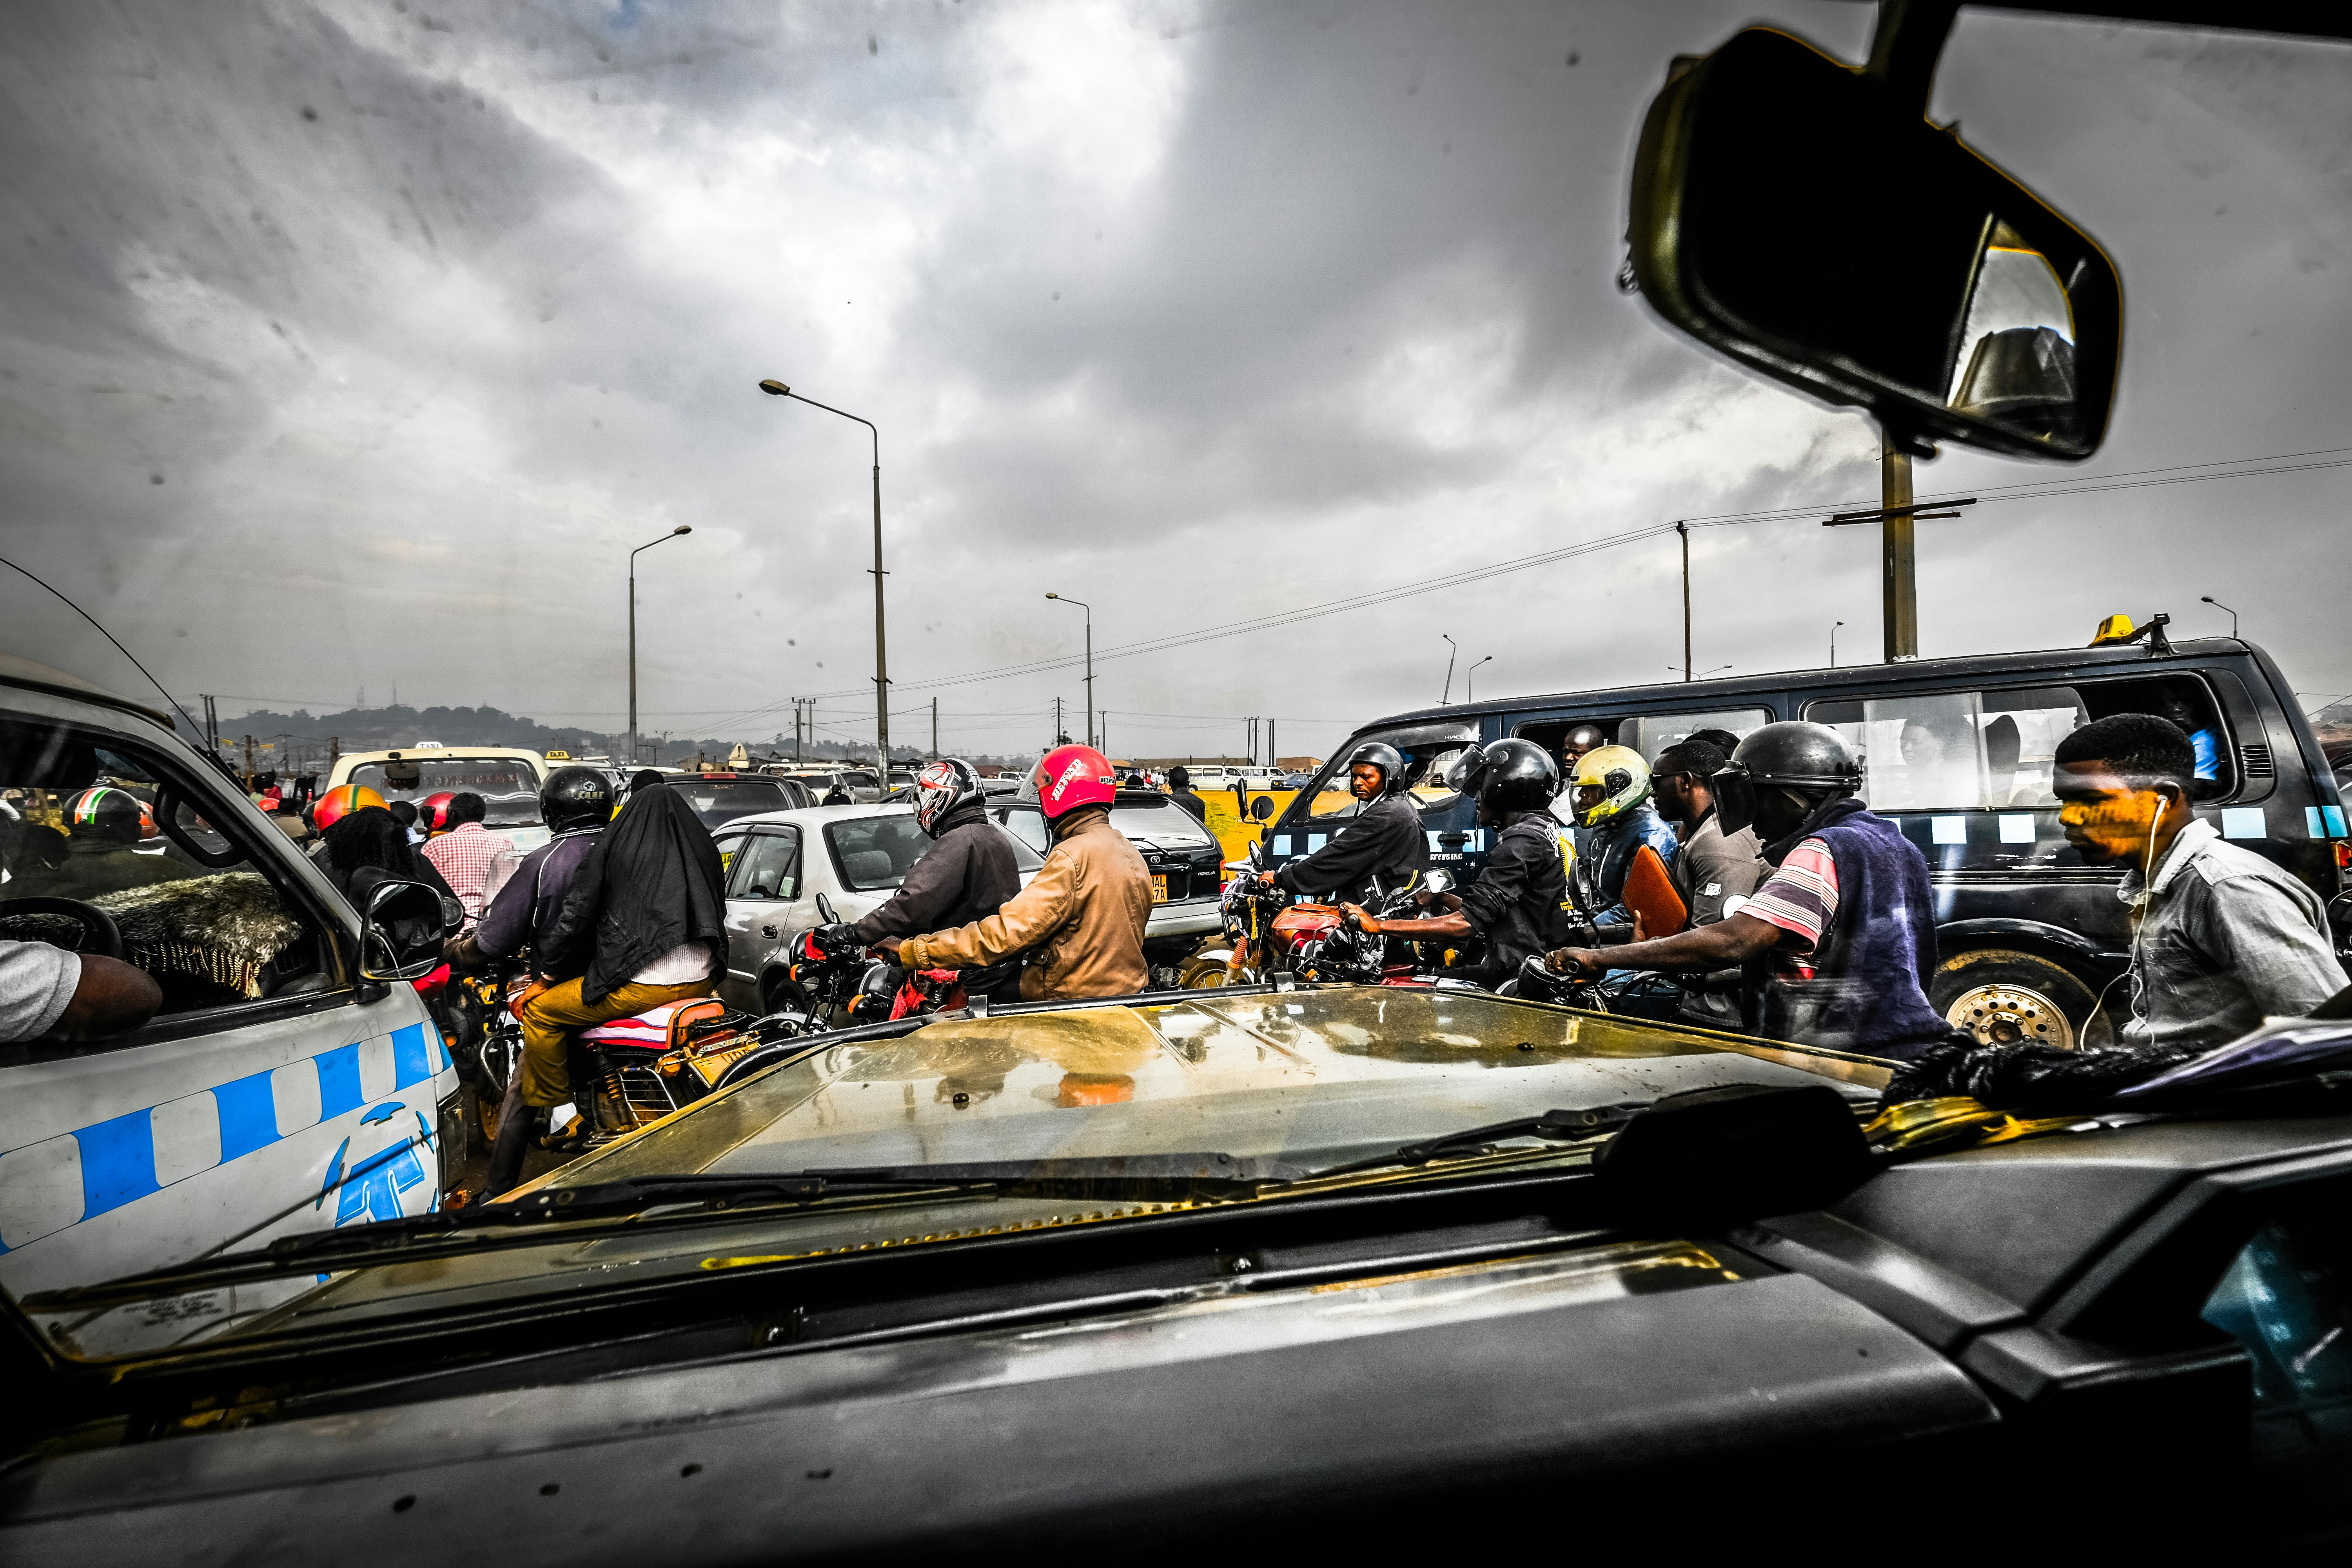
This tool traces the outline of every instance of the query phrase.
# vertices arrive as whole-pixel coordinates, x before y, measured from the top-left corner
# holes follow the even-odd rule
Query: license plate
[[[1168,878],[1164,875],[1155,875],[1151,878],[1152,887],[1152,902],[1156,904],[1164,904],[1169,900]]]

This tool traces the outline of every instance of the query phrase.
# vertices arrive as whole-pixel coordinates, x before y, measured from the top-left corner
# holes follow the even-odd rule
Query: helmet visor
[[[1714,773],[1709,781],[1720,830],[1727,837],[1755,826],[1756,804],[1753,783],[1745,766],[1734,763]]]
[[[1472,746],[1464,750],[1448,763],[1443,774],[1443,782],[1447,788],[1459,795],[1475,798],[1478,794],[1488,767],[1488,760],[1482,747]]]

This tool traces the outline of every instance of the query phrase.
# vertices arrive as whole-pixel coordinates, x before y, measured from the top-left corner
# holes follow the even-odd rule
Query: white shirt
[[[0,1043],[36,1039],[54,1026],[71,1001],[82,973],[79,955],[45,942],[0,940]]]

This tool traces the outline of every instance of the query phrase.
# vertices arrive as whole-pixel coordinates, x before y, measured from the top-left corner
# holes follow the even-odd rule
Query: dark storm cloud
[[[1682,516],[1869,499],[1877,483],[1871,431],[1713,362],[1614,288],[1633,139],[1671,56],[1712,47],[1749,16],[1728,5],[502,5],[254,0],[245,5],[12,7],[0,28],[0,448],[9,542],[169,665],[174,687],[308,700],[389,694],[618,723],[624,558],[680,521],[697,532],[641,558],[641,681],[653,728],[686,729],[826,690],[826,723],[859,734],[871,633],[866,432],[751,387],[770,374],[881,426],[896,676],[916,681],[1077,650],[1077,616],[1041,600],[1047,586],[1092,600],[1104,646],[1365,591]],[[2084,221],[2122,260],[2130,312],[2119,421],[2099,471],[2344,444],[2351,83],[2339,48],[1970,14],[1954,36],[1935,110]],[[2299,682],[2352,685],[2352,668],[2321,631],[2341,483],[2325,474],[2009,507],[1922,529],[1922,620],[1930,651],[2080,641],[2095,614],[2240,595],[2292,645]],[[1130,714],[1285,712],[1285,751],[1328,744],[1349,719],[1434,697],[1447,629],[1497,656],[1482,690],[1654,679],[1681,650],[1672,539],[1293,631],[1101,667],[1101,701]],[[1817,662],[1832,618],[1862,654],[1875,646],[1875,544],[1804,523],[1698,535],[1699,664]],[[976,750],[1037,742],[1069,673],[944,689],[943,739]],[[1790,4],[1772,15],[1853,58],[1867,36],[1866,6]],[[1238,743],[1238,727],[1129,716],[1124,740],[1148,752]],[[1922,469],[1922,487],[1998,486],[2035,473],[1957,453]]]

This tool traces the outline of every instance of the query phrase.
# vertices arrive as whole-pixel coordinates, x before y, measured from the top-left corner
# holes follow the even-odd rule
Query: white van
[[[458,1079],[441,1036],[411,984],[425,948],[368,923],[223,773],[175,736],[166,715],[33,662],[0,655],[0,938],[115,951],[159,981],[164,1004],[146,1026],[121,1038],[77,1044],[41,1039],[0,1043],[0,1284],[13,1294],[99,1281],[315,1229],[428,1212],[456,1178],[464,1154]],[[67,817],[75,796],[102,784],[139,796],[147,818],[141,839],[109,838]]]

